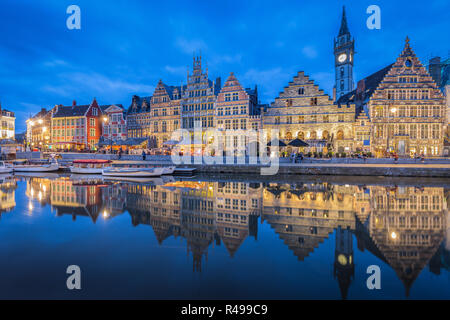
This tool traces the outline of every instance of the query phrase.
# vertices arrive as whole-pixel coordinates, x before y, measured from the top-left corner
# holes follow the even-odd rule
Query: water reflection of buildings
[[[431,272],[438,274],[444,269],[450,270],[450,224],[447,204],[449,196],[448,190],[441,187],[402,187],[339,185],[326,183],[267,184],[240,182],[177,181],[160,185],[125,183],[105,183],[101,180],[88,183],[65,178],[49,180],[36,178],[27,181],[27,196],[37,199],[43,204],[50,203],[59,216],[65,214],[89,216],[95,222],[99,215],[108,220],[128,210],[133,226],[146,225],[151,227],[159,244],[171,237],[183,237],[186,241],[188,255],[192,255],[194,271],[201,271],[203,260],[207,259],[210,246],[224,246],[232,259],[248,236],[258,238],[258,217],[269,225],[301,262],[310,255],[327,239],[334,240],[334,262],[331,268],[343,298],[347,297],[348,291],[354,276],[354,249],[369,252],[391,266],[405,286],[407,294],[418,275],[428,265]]]
[[[372,205],[372,212],[368,226],[368,232],[387,262],[395,271],[404,284],[408,296],[412,284],[422,270],[428,263],[443,242],[447,228],[447,210],[444,200],[444,193],[442,188],[417,188],[411,187],[383,188],[373,188]]]
[[[0,175],[0,219],[3,212],[8,212],[12,210],[16,206],[15,197],[15,191],[17,188],[17,183],[14,177],[4,175]]]

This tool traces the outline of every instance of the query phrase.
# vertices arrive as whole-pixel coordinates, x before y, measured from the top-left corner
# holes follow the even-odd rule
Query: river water
[[[444,179],[401,179],[374,177],[275,177],[263,179],[259,177],[201,176],[190,178],[166,178],[143,181],[103,180],[101,176],[76,176],[53,174],[36,174],[27,176],[0,176],[0,298],[79,299],[95,298],[152,299],[450,299],[450,216],[448,210],[450,184]],[[81,290],[68,290],[66,268],[76,264],[81,270]],[[380,289],[369,290],[367,268],[374,265],[379,267]]]

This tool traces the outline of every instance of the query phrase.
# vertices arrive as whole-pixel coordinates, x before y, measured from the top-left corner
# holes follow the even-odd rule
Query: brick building
[[[56,107],[53,114],[51,130],[51,144],[53,149],[60,150],[82,150],[87,149],[92,150],[96,149],[101,135],[102,127],[102,111],[95,98],[90,105],[76,105],[76,101],[73,101],[72,106],[64,106],[60,105]]]

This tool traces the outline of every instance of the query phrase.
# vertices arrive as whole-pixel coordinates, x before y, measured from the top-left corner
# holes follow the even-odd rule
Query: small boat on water
[[[140,168],[132,167],[112,167],[103,169],[102,174],[103,176],[116,177],[160,177],[163,173],[163,168],[147,167]]]
[[[9,166],[8,166],[4,163],[6,162],[0,161],[0,174],[4,174],[11,173],[13,172],[13,168]]]
[[[60,167],[59,163],[54,159],[53,158],[50,162],[44,163],[34,163],[29,161],[15,162],[14,161],[13,168],[14,172],[52,172],[57,171],[61,168]]]
[[[101,171],[104,176],[127,177],[157,177],[163,175],[171,175],[176,170],[176,166],[164,166],[146,163],[147,162],[137,162],[128,161],[124,162],[112,162],[111,167],[105,168]]]
[[[102,174],[103,170],[110,167],[111,165],[111,161],[109,160],[93,159],[82,159],[80,160],[75,160],[74,159],[73,164],[70,168],[71,173],[80,174]]]
[[[172,175],[176,169],[176,167],[174,166],[169,166],[165,167],[162,167],[163,171],[162,175]]]

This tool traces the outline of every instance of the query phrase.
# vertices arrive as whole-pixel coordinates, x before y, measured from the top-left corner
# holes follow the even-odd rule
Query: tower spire
[[[342,16],[341,25],[339,33],[338,37],[346,34],[350,34],[348,27],[346,15],[345,8],[345,6],[343,6],[343,11]]]

